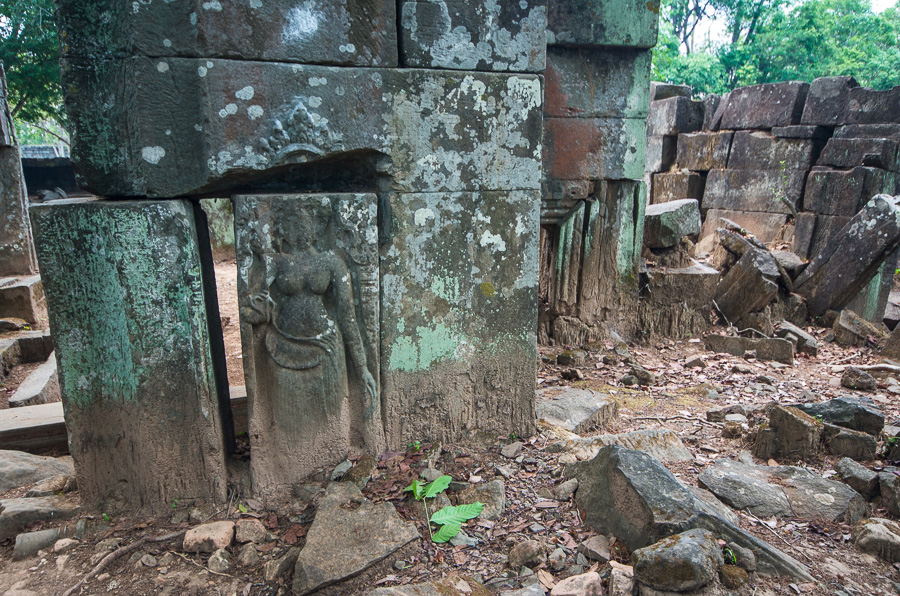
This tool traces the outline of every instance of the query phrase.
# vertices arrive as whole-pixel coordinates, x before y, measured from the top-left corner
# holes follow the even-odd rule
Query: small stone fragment
[[[539,541],[531,540],[526,540],[515,545],[510,552],[508,556],[508,561],[509,567],[516,570],[522,567],[533,567],[547,560],[545,545]]]
[[[602,535],[598,535],[587,539],[578,545],[577,551],[592,560],[606,563],[611,559],[609,547],[609,538]]]
[[[555,571],[560,571],[565,568],[566,562],[566,555],[565,551],[561,548],[557,548],[549,555],[548,560],[550,567]]]
[[[239,566],[248,567],[255,566],[259,560],[259,555],[255,544],[251,542],[244,545],[239,554],[236,562]]]
[[[554,586],[550,593],[550,596],[602,596],[602,590],[601,579],[598,573],[594,572],[590,572],[580,575],[573,576],[563,580]]]
[[[568,480],[553,488],[552,493],[555,498],[560,501],[567,501],[571,498],[578,486],[578,480],[573,478]]]
[[[218,573],[223,573],[229,569],[231,565],[231,555],[223,548],[219,548],[210,557],[208,561],[208,566],[211,571]]]
[[[254,518],[244,518],[237,521],[235,525],[235,541],[242,544],[249,542],[260,544],[265,541],[267,531],[261,520]]]
[[[684,364],[685,368],[696,368],[703,369],[707,366],[705,362],[699,357],[695,357]]]
[[[75,539],[69,538],[62,538],[56,542],[53,546],[53,552],[59,554],[75,548],[79,545],[79,541]]]
[[[836,470],[841,480],[869,501],[872,498],[878,493],[879,487],[878,474],[848,457],[843,457],[836,465]]]
[[[475,486],[470,486],[459,493],[459,504],[468,504],[478,502],[484,503],[484,508],[478,518],[491,521],[499,518],[505,507],[506,502],[504,482],[499,478],[489,482]]]
[[[521,454],[523,447],[523,443],[518,441],[505,445],[501,449],[501,455],[509,459],[513,459],[517,457]]]
[[[721,577],[723,585],[727,588],[732,589],[736,589],[745,584],[748,580],[748,575],[747,571],[738,566],[730,565],[724,565],[721,570]]]
[[[862,519],[855,525],[852,531],[852,538],[857,547],[864,552],[872,554],[889,563],[895,563],[900,562],[900,527],[897,523],[890,520],[879,518]]]
[[[717,576],[718,569],[724,564],[723,558],[714,534],[708,530],[693,529],[664,539],[650,546],[635,550],[632,556],[636,580],[657,590],[685,592],[697,589],[707,584]]]
[[[862,391],[872,392],[877,390],[877,381],[871,374],[856,367],[850,366],[844,372],[841,378],[841,385],[847,388]]]
[[[153,567],[157,566],[158,562],[156,558],[151,554],[148,553],[141,556],[140,560],[141,564],[147,567]]]
[[[221,521],[201,525],[188,530],[185,536],[182,549],[186,552],[212,552],[221,549],[227,548],[231,543],[234,536],[234,523],[230,521]]]
[[[267,583],[271,583],[284,576],[295,564],[302,549],[295,547],[289,549],[287,553],[276,560],[267,562],[264,566],[263,573],[264,578]]]

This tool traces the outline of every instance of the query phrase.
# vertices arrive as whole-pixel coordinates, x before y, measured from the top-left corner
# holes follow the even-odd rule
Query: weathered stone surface
[[[538,189],[540,184],[541,90],[537,76],[407,69],[343,68],[234,60],[154,59],[140,57],[71,66],[64,76],[66,87],[77,90],[66,101],[74,122],[73,159],[86,186],[101,195],[168,197],[232,188],[238,179],[256,181],[258,193],[279,180],[287,167],[303,186],[315,186],[326,179],[345,186],[348,177],[362,178],[367,186],[378,180],[384,190],[437,191]],[[195,99],[176,110],[166,98],[175,96]],[[165,131],[192,131],[188,134],[169,134]]]
[[[207,316],[208,302],[215,303],[215,288],[205,286],[194,214],[188,201],[75,201],[34,206],[31,211],[53,330],[63,406],[82,500],[105,511],[170,508],[173,501],[189,495],[194,499],[224,500],[226,490],[225,452],[219,401]]]
[[[900,123],[900,112],[897,108],[900,103],[900,88],[896,87],[886,90],[877,90],[865,87],[854,87],[849,90],[848,113],[848,124],[871,124]]]
[[[13,498],[0,501],[0,542],[13,537],[29,524],[39,521],[64,521],[77,515],[81,508],[68,497],[55,495],[46,497],[28,498]]]
[[[877,388],[877,381],[872,375],[856,367],[850,366],[843,373],[841,379],[841,385],[848,388],[863,391],[875,391]]]
[[[650,51],[643,50],[606,48],[550,46],[547,50],[547,67],[545,73],[544,115],[551,117],[605,118],[646,118],[649,107],[647,91],[650,75]]]
[[[59,15],[61,34],[66,40],[66,53],[70,58],[120,56],[126,55],[177,56],[200,58],[238,58],[252,60],[375,66],[397,66],[397,8],[391,0],[335,3],[324,0],[245,3],[235,0],[145,3],[135,10],[132,5],[110,0],[89,3],[74,2],[61,4]]]
[[[872,554],[889,563],[900,562],[900,526],[894,521],[881,518],[868,518],[859,521],[852,530],[852,538],[854,543],[861,551]]]
[[[833,126],[847,124],[849,116],[849,105],[850,89],[858,87],[856,80],[849,76],[841,76],[837,77],[820,77],[811,82],[801,118],[801,124]]]
[[[873,278],[882,262],[900,246],[900,210],[897,205],[898,199],[884,195],[878,195],[868,202],[860,212],[856,214],[833,241],[818,255],[795,281],[795,291],[806,298],[810,316],[821,316],[826,310],[843,307]]]
[[[706,214],[700,237],[704,238],[713,233],[720,227],[722,218],[732,221],[750,232],[764,243],[770,242],[776,238],[781,228],[787,222],[788,214],[728,210],[718,209],[707,209]]]
[[[207,562],[207,565],[212,572],[217,573],[225,573],[231,566],[231,555],[226,549],[217,549],[210,556]]]
[[[817,340],[809,333],[797,326],[787,321],[782,321],[777,325],[776,332],[776,336],[783,339],[787,339],[793,343],[795,347],[795,351],[806,353],[814,357],[817,355],[819,345]]]
[[[531,435],[535,418],[534,409],[538,268],[538,193],[518,192],[438,194],[397,194],[389,197],[394,232],[388,245],[381,246],[381,384],[387,444],[396,448],[423,437],[446,441],[456,440],[475,430],[512,432],[523,437]],[[473,241],[458,231],[470,229]]]
[[[551,45],[608,46],[623,46],[649,49],[655,45],[657,40],[659,5],[656,1],[642,2],[631,0],[570,0],[566,2],[549,2],[548,16],[547,43]]]
[[[649,97],[650,101],[654,101],[666,99],[673,97],[692,97],[692,87],[689,85],[681,85],[652,81],[650,84],[650,90]]]
[[[636,550],[632,554],[634,579],[657,590],[681,592],[696,590],[717,578],[719,568],[725,563],[715,535],[707,529],[693,529],[666,538],[649,546]]]
[[[792,212],[782,199],[791,203],[795,208],[799,208],[806,176],[806,172],[801,170],[783,170],[778,169],[764,170],[745,170],[727,169],[725,170],[711,170],[708,174],[702,205],[704,209],[724,209],[788,214]]]
[[[706,180],[704,175],[696,172],[679,171],[666,173],[657,173],[653,175],[653,205],[681,199],[702,199]]]
[[[31,556],[35,554],[40,550],[48,548],[54,545],[59,538],[60,533],[58,528],[48,529],[21,533],[16,536],[12,557],[13,560],[20,560]]]
[[[589,437],[582,437],[572,434],[564,435],[558,445],[558,449],[571,451],[578,460],[585,460],[594,458],[604,447],[613,445],[646,453],[658,460],[681,462],[694,460],[693,455],[684,445],[676,433],[669,429],[648,429],[619,434],[606,434]],[[558,429],[554,429],[555,434],[559,434]]]
[[[707,171],[715,169],[723,169],[727,167],[734,133],[730,132],[698,132],[678,135],[676,161],[677,167],[698,171]]]
[[[876,274],[864,288],[848,303],[846,308],[856,312],[868,321],[880,327],[885,318],[885,314],[893,285],[895,271],[900,260],[900,249],[889,255],[878,269]]]
[[[286,575],[296,563],[301,549],[297,547],[289,548],[287,553],[277,559],[269,561],[263,566],[263,576],[266,582],[273,582]]]
[[[601,596],[603,592],[600,574],[594,572],[587,573],[574,576],[562,580],[551,589],[550,596]]]
[[[814,125],[793,125],[781,127],[773,127],[770,132],[776,137],[788,139],[814,139],[823,141],[827,141],[832,135],[832,130],[830,127]]]
[[[751,549],[756,554],[761,571],[768,574],[789,575],[808,581],[809,573],[803,565],[716,515],[698,500],[661,464],[645,453],[611,446],[600,451],[593,460],[574,465],[572,470],[579,480],[579,489],[575,495],[580,509],[585,511],[585,522],[598,532],[614,535],[625,543],[632,551],[652,544],[666,537],[695,528],[708,529],[719,537]]]
[[[900,139],[900,124],[850,124],[852,125],[841,126],[835,129],[834,134],[834,138],[885,138]]]
[[[696,337],[707,330],[716,288],[720,279],[719,271],[706,265],[695,263],[689,267],[673,269],[670,268],[648,272],[646,285],[642,287],[642,294],[639,309],[640,328],[651,333],[656,333],[664,337]]]
[[[762,131],[737,131],[734,136],[728,160],[728,168],[732,169],[763,170],[805,170],[811,168],[819,144],[812,140],[779,138]]]
[[[706,468],[699,476],[700,485],[708,489],[726,503],[739,510],[747,508],[757,516],[798,517],[805,519],[823,519],[853,523],[865,516],[867,509],[864,499],[854,490],[842,483],[822,478],[806,469],[793,466],[778,466],[772,467],[747,465],[727,459],[718,459],[713,465]]]
[[[183,550],[186,552],[201,552],[210,553],[218,550],[227,548],[231,545],[235,532],[235,526],[234,522],[228,521],[220,521],[200,525],[188,530],[184,537],[183,544]]]
[[[585,434],[592,430],[599,429],[616,419],[618,415],[618,402],[610,396],[588,389],[560,388],[550,388],[538,391],[536,406],[537,418],[545,420],[549,423],[578,434]]]
[[[59,475],[48,478],[38,483],[26,492],[24,496],[28,498],[54,495],[71,492],[77,489],[77,482],[75,476],[71,474]]]
[[[730,93],[723,113],[721,125],[721,129],[770,129],[777,126],[799,124],[809,88],[809,83],[793,81],[779,83],[765,84],[738,88]]]
[[[633,569],[628,572],[618,568],[613,568],[610,573],[608,596],[633,596],[634,588]]]
[[[647,138],[647,147],[645,159],[645,172],[666,172],[674,165],[676,157],[677,136],[668,135],[670,136],[651,136]]]
[[[740,518],[731,508],[723,503],[711,492],[703,488],[692,486],[687,486],[688,490],[699,500],[703,502],[710,509],[717,515],[737,526],[740,526]]]
[[[721,126],[722,116],[726,107],[729,93],[720,95],[712,94],[707,95],[704,99],[704,120],[702,130],[707,131],[718,131]]]
[[[348,483],[331,483],[319,503],[316,516],[306,538],[306,543],[297,560],[294,573],[293,592],[296,596],[302,596],[316,590],[357,575],[419,539],[419,535],[413,523],[404,521],[398,516],[394,506],[389,503],[374,503],[364,498],[356,487]],[[351,509],[342,507],[350,502],[356,507]],[[343,540],[335,540],[334,536],[342,536]]]
[[[877,343],[884,340],[886,336],[885,332],[881,328],[874,325],[849,309],[843,309],[841,313],[835,320],[832,327],[835,337],[835,342],[844,347],[855,346],[863,346],[868,343],[870,337]]]
[[[645,211],[644,237],[643,241],[645,246],[652,248],[667,248],[677,245],[684,236],[695,236],[700,233],[701,226],[699,204],[696,199],[682,199],[648,206]]]
[[[793,279],[800,273],[807,263],[802,258],[790,251],[784,250],[774,250],[770,252],[780,267]]]
[[[32,324],[37,324],[41,322],[46,313],[45,309],[46,305],[43,284],[39,275],[29,275],[29,276],[9,278],[0,278],[0,311],[7,317],[18,318]]]
[[[824,436],[826,449],[833,455],[840,457],[847,457],[859,461],[871,461],[876,458],[877,442],[875,437],[866,433],[852,430],[829,424],[825,424]]]
[[[891,514],[896,516],[900,514],[900,476],[888,471],[878,472],[879,490],[881,497],[881,506],[886,509]]]
[[[366,596],[489,596],[490,592],[477,580],[468,576],[463,576],[452,573],[443,579],[425,583],[386,587],[382,587],[366,592]],[[536,592],[523,588],[522,590],[510,592],[509,596],[537,596]],[[544,596],[542,591],[537,583],[540,596]],[[505,596],[506,592],[500,592]]]
[[[756,248],[749,248],[722,279],[717,288],[715,298],[715,306],[728,321],[736,321],[746,314],[763,309],[776,295],[778,288],[778,267],[770,253]]]
[[[705,343],[707,349],[719,353],[726,353],[737,356],[742,356],[749,351],[755,351],[759,360],[771,360],[790,365],[793,365],[793,345],[788,341],[780,338],[766,339],[755,339],[751,338],[717,335],[706,336]]]
[[[672,97],[667,99],[651,102],[647,123],[647,135],[677,135],[685,133],[689,133],[700,130],[703,119],[703,102],[694,101],[686,97]]]
[[[21,162],[21,154],[19,148],[14,146],[2,146],[0,150],[0,223],[0,277],[15,276],[29,276],[37,272],[37,261],[33,244],[31,227],[28,217],[26,191]],[[19,316],[14,313],[3,311],[4,316]]]
[[[548,118],[544,120],[544,144],[543,151],[545,172],[550,177],[566,180],[587,179],[640,179],[644,172],[644,156],[646,147],[644,119],[631,118]]]
[[[546,561],[547,557],[547,551],[546,547],[542,542],[535,540],[525,540],[514,545],[508,555],[508,564],[512,569],[517,571],[523,567],[533,567]]]
[[[792,404],[793,406],[813,416],[820,417],[824,421],[845,428],[867,433],[874,436],[878,436],[884,426],[885,420],[884,414],[877,408],[869,398],[857,398],[843,397],[821,402]]]
[[[477,502],[483,503],[484,507],[481,513],[478,517],[481,519],[492,521],[500,518],[505,508],[506,502],[505,489],[505,485],[502,479],[498,478],[487,483],[470,486],[459,493],[458,500],[460,504],[469,504]]]
[[[57,373],[57,365],[55,355],[51,354],[47,361],[31,372],[10,397],[8,402],[10,407],[27,406],[60,401],[60,391]]]
[[[893,193],[896,177],[894,173],[875,168],[863,167],[855,167],[851,170],[832,170],[817,165],[810,171],[804,196],[803,209],[820,214],[848,216],[854,216],[866,202],[879,193]]]
[[[810,414],[793,407],[786,407],[777,404],[769,412],[769,425],[759,430],[755,447],[755,456],[765,459],[773,458],[804,459],[816,456],[819,452],[824,427],[822,421],[815,418]]]
[[[0,450],[0,493],[38,482],[45,479],[60,475],[70,475],[74,472],[71,463],[62,459],[34,455],[20,451]]]
[[[878,494],[879,488],[878,474],[849,457],[845,457],[837,462],[835,468],[841,481],[855,490],[868,501]]]
[[[253,518],[239,519],[235,524],[235,540],[241,544],[249,542],[260,544],[265,541],[267,530],[260,520]]]
[[[546,56],[547,0],[532,1],[527,3],[474,3],[461,0],[442,2],[414,0],[402,0],[399,4],[401,35],[400,39],[401,65],[410,68],[435,68],[474,71],[479,70],[525,72],[539,72],[544,69]],[[373,38],[380,37],[385,30],[375,28]]]
[[[816,163],[820,166],[843,168],[852,168],[858,166],[864,166],[897,172],[900,167],[900,141],[895,139],[875,138],[832,138],[827,142]]]

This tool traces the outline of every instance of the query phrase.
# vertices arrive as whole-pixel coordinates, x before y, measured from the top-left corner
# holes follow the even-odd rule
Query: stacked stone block
[[[652,180],[651,201],[657,203],[686,198],[700,199],[704,220],[701,238],[714,232],[724,217],[751,231],[764,242],[792,238],[792,250],[804,259],[814,258],[855,213],[877,193],[897,193],[900,158],[900,98],[897,90],[879,91],[859,87],[851,77],[826,77],[808,84],[796,81],[740,88],[722,97],[713,96],[691,104],[700,111],[700,126],[675,109],[673,99],[652,101],[648,121],[648,156],[656,152],[664,133],[673,135],[657,160],[647,160],[647,179]],[[887,274],[892,273],[897,259],[893,255],[867,290],[851,305],[871,320],[880,320],[891,282]],[[693,130],[682,130],[689,122]]]
[[[549,8],[547,61],[544,112],[543,194],[541,205],[541,268],[539,340],[574,344],[607,336],[611,330],[627,338],[634,331],[637,296],[637,276],[646,192],[643,182],[651,47],[656,43],[658,2],[580,0],[551,3]]]

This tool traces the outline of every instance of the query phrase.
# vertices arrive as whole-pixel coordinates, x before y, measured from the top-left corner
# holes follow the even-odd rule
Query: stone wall
[[[699,199],[704,220],[701,238],[713,233],[724,217],[751,231],[764,242],[782,241],[803,259],[813,259],[839,230],[877,193],[900,193],[900,88],[880,92],[859,86],[850,76],[815,79],[811,84],[794,81],[741,88],[723,96],[708,96],[702,101],[692,100],[688,87],[654,84],[647,127],[647,157],[645,181],[650,187],[652,204],[687,198]],[[881,272],[849,307],[873,321],[881,321],[897,259],[895,254],[884,265]]]

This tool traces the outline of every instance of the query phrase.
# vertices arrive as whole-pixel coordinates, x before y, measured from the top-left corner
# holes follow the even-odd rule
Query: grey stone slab
[[[453,441],[475,430],[513,432],[518,436],[530,436],[534,422],[534,371],[537,318],[539,193],[523,191],[490,193],[449,193],[393,194],[389,199],[393,222],[392,240],[381,249],[381,377],[388,445],[399,447],[424,436]]]
[[[644,159],[646,148],[646,131],[643,118],[546,118],[544,122],[543,156],[545,173],[548,177],[567,180],[588,179],[623,179],[640,180],[644,174]]]
[[[839,477],[842,481],[862,495],[867,500],[877,495],[879,485],[878,478],[878,474],[865,466],[848,457],[845,457],[838,461],[835,467]]]
[[[814,125],[791,125],[780,127],[773,127],[771,130],[772,135],[779,138],[800,139],[805,139],[828,140],[832,135],[832,128],[824,126]]]
[[[705,342],[707,349],[719,353],[726,353],[737,356],[743,356],[749,351],[755,351],[759,360],[772,360],[789,365],[793,365],[793,346],[789,341],[778,338],[772,339],[755,339],[717,335],[708,335]]]
[[[729,92],[721,95],[709,94],[704,100],[704,117],[702,130],[707,131],[718,131],[721,126],[721,122],[728,99]]]
[[[649,97],[650,101],[666,99],[673,97],[692,97],[692,87],[689,85],[680,85],[653,81],[650,84],[650,90]]]
[[[651,136],[647,138],[647,147],[645,159],[645,172],[666,172],[674,165],[676,157],[677,145],[677,136]]]
[[[703,209],[724,209],[742,211],[753,211],[769,213],[791,213],[790,209],[781,198],[785,199],[797,209],[802,198],[806,172],[801,170],[773,170],[755,169],[741,170],[728,169],[724,170],[711,170],[708,174],[702,204]]]
[[[30,276],[0,279],[3,284],[0,288],[0,312],[3,316],[22,319],[32,324],[39,324],[46,316],[46,304],[43,284],[40,275],[28,275]]]
[[[841,76],[837,77],[820,77],[811,82],[800,122],[805,125],[820,125],[833,126],[847,124],[849,116],[849,108],[850,90],[858,86],[856,80],[849,76]]]
[[[24,498],[13,498],[0,501],[0,540],[6,540],[12,538],[28,525],[38,521],[64,521],[77,515],[80,511],[80,506],[69,497],[57,495],[46,497]]]
[[[685,171],[657,173],[653,175],[653,204],[657,204],[684,199],[702,199],[706,183],[706,178],[702,173]]]
[[[722,224],[722,219],[727,219],[747,230],[763,243],[771,242],[778,236],[783,225],[787,222],[788,214],[730,210],[726,209],[714,209],[707,209],[700,237],[703,238],[715,232]]]
[[[827,143],[816,163],[820,166],[827,166],[841,168],[852,168],[858,166],[864,166],[897,172],[900,168],[900,140],[880,138],[832,138]]]
[[[551,117],[613,118],[643,118],[647,116],[649,105],[647,92],[650,76],[650,51],[633,49],[550,46],[547,51],[547,67],[545,73],[545,97],[544,114]]]
[[[397,8],[392,0],[374,0],[343,2],[320,0],[243,1],[239,0],[186,0],[182,2],[142,2],[135,4],[113,0],[100,0],[96,2],[62,2],[59,8],[60,35],[66,39],[63,56],[97,59],[138,55],[161,57],[228,58],[268,61],[390,67],[398,65]]]
[[[848,124],[900,124],[900,87],[896,87],[886,90],[879,90],[863,87],[854,87],[849,90],[848,113]]]
[[[37,260],[34,249],[30,222],[28,218],[26,191],[21,162],[21,153],[17,146],[0,147],[0,223],[0,277],[19,276],[29,276],[37,273]],[[3,316],[19,316],[12,313],[2,312]]]
[[[834,134],[834,138],[883,138],[900,139],[900,124],[849,124],[851,125],[840,126],[835,129]]]
[[[731,92],[722,115],[720,129],[770,129],[777,126],[799,124],[809,88],[809,83],[794,81],[765,84],[738,88]]]
[[[812,166],[814,157],[821,145],[813,140],[780,138],[762,131],[738,131],[734,135],[727,167],[731,169],[764,170],[806,170]]]
[[[401,0],[399,4],[401,49],[401,65],[412,68],[434,68],[472,71],[477,70],[525,72],[540,72],[545,68],[546,52],[547,0],[531,0],[527,2],[467,2],[463,0],[450,0],[438,2],[424,0]],[[387,33],[382,29],[372,29],[379,34]]]
[[[199,500],[224,500],[226,491],[225,450],[214,364],[212,357],[196,226],[191,204],[185,201],[71,201],[35,206],[31,210],[56,347],[60,387],[81,496],[85,503],[110,511],[124,508],[155,510],[170,508],[173,501],[189,495]]]
[[[794,404],[795,407],[813,416],[819,417],[826,422],[849,429],[867,433],[874,436],[878,436],[884,426],[885,417],[882,411],[875,406],[870,399],[844,398],[837,398],[823,402],[818,402]]]
[[[777,292],[778,269],[773,257],[766,251],[750,247],[722,278],[716,290],[715,303],[718,310],[729,322],[735,322],[747,313],[763,310],[775,296]]]
[[[604,46],[622,46],[649,49],[657,44],[659,4],[655,1],[643,2],[636,0],[570,0],[565,2],[554,1],[549,3],[548,16],[547,43],[551,45]]]
[[[676,161],[677,167],[697,171],[707,171],[715,169],[723,169],[727,167],[734,133],[730,132],[698,132],[679,135]]]
[[[675,135],[699,131],[703,122],[703,103],[685,97],[678,96],[670,98],[651,102],[647,122],[647,135]]]
[[[376,184],[381,190],[444,191],[539,189],[541,176],[542,92],[536,75],[476,73],[413,69],[360,69],[230,60],[138,57],[97,63],[72,64],[64,73],[65,86],[77,88],[67,99],[73,126],[73,160],[86,186],[99,194],[162,197],[204,193],[251,184],[256,192],[284,190],[287,175],[294,190],[315,189],[326,183],[343,189],[355,174],[369,189]],[[641,147],[640,155],[630,155],[643,168],[643,138],[628,139],[629,130],[616,132],[626,147]],[[190,97],[173,110],[172,97]]]
[[[643,241],[645,246],[652,248],[665,248],[675,246],[685,236],[695,236],[700,233],[701,226],[699,204],[696,199],[682,199],[648,206],[645,211],[644,236]]]
[[[71,475],[73,471],[72,464],[62,459],[50,457],[39,456],[15,450],[0,450],[0,493],[38,482],[45,479],[59,475]]]
[[[592,430],[601,428],[617,418],[618,404],[616,400],[608,395],[599,393],[589,389],[565,388],[567,389],[544,389],[539,391],[536,406],[536,414],[538,418],[575,433],[584,434]]]
[[[57,365],[55,355],[51,354],[47,361],[30,373],[9,398],[9,407],[20,407],[55,402],[60,401],[60,391],[57,373]]]
[[[819,344],[817,340],[811,335],[801,328],[787,321],[782,321],[777,325],[776,332],[776,336],[791,341],[795,344],[796,351],[806,353],[814,357],[817,355]]]

